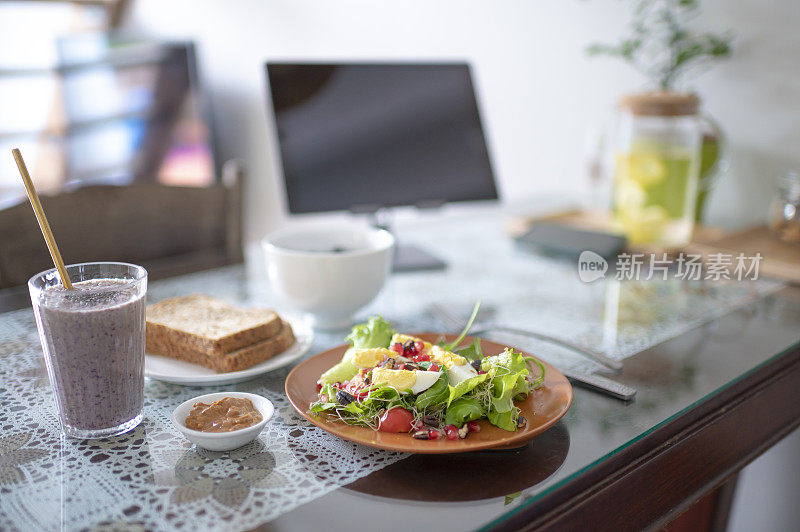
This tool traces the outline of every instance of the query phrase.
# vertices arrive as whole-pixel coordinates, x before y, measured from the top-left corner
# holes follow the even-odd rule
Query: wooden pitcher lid
[[[620,108],[627,110],[638,116],[680,116],[695,115],[699,112],[700,99],[696,94],[669,92],[650,92],[625,96],[620,101]]]

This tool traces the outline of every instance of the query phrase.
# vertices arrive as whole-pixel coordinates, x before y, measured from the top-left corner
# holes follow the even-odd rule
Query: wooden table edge
[[[800,342],[760,365],[744,377],[675,417],[624,449],[527,505],[491,524],[489,530],[572,530],[589,528],[593,530],[648,529],[664,525],[728,479],[800,425],[800,402],[796,399],[800,386]]]

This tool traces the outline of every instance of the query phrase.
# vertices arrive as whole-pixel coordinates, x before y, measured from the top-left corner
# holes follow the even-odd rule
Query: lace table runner
[[[210,388],[177,386],[147,379],[143,424],[128,434],[110,439],[82,441],[60,437],[53,400],[31,309],[0,314],[0,530],[70,530],[211,529],[242,530],[254,527],[403,458],[402,454],[377,451],[338,439],[305,422],[293,412],[282,390],[288,368],[244,383]],[[492,322],[540,331],[600,349],[613,358],[623,358],[676,335],[781,287],[771,282],[694,285],[676,282],[580,283],[573,266],[513,250],[497,225],[460,220],[426,227],[424,234],[406,231],[413,241],[415,233],[451,264],[446,276],[434,271],[393,276],[379,298],[359,315],[359,319],[380,312],[402,331],[454,330],[435,315],[424,311],[431,302],[443,303],[451,312],[466,317],[474,301],[481,298]],[[192,445],[172,427],[169,417],[176,405],[199,394],[229,390],[247,391],[267,396],[276,406],[276,415],[256,441],[230,453],[207,452]],[[277,305],[258,268],[229,267],[151,284],[148,301],[191,293],[205,293],[243,304]],[[565,350],[543,343],[516,339],[514,344],[545,357],[551,363],[591,369],[593,364]],[[309,356],[342,342],[343,334],[318,334]],[[502,275],[486,273],[488,260],[501,261]]]
[[[267,396],[276,406],[276,415],[256,441],[230,453],[204,451],[190,444],[172,425],[169,418],[175,405],[210,390],[202,388],[177,386],[147,379],[143,423],[130,433],[118,437],[84,441],[63,438],[59,435],[55,408],[31,311],[25,310],[0,316],[0,372],[3,376],[0,397],[0,530],[159,529],[249,529],[402,458],[403,454],[378,451],[330,436],[296,415],[282,392],[287,370],[280,370],[263,377],[236,385],[217,387],[220,391],[236,389]]]

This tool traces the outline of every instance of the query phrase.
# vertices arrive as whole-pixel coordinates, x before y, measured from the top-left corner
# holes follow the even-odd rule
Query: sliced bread
[[[240,371],[262,362],[282,353],[295,343],[295,339],[292,328],[287,322],[283,322],[283,327],[276,335],[271,338],[255,344],[214,359],[215,365],[214,369],[219,373],[224,372]]]
[[[202,295],[190,295],[166,299],[147,307],[146,342],[148,352],[163,355],[176,350],[189,351],[210,356],[222,356],[271,338],[278,334],[283,325],[280,318],[274,311],[267,309],[245,309],[236,307],[222,300]]]
[[[148,347],[148,352],[182,360],[207,367],[221,373],[243,370],[277,355],[283,352],[296,341],[291,326],[285,322],[281,322],[281,328],[277,334],[270,338],[224,355],[210,355],[205,352],[184,348],[175,348],[159,352],[151,351]]]

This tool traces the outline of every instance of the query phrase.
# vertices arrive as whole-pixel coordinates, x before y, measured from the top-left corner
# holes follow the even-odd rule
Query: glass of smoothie
[[[106,437],[126,432],[137,426],[142,418],[144,386],[145,301],[148,273],[140,266],[124,263],[98,262],[69,265],[66,268],[74,289],[68,291],[61,283],[56,269],[47,270],[32,277],[28,284],[37,325],[62,430],[68,436],[82,438]]]

